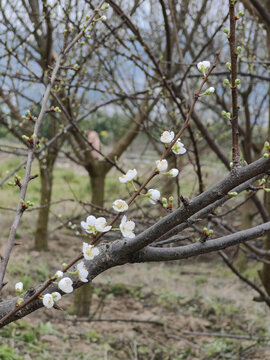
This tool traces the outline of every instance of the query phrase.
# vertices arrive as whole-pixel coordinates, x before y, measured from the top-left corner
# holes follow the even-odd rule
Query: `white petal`
[[[111,230],[112,226],[108,226],[104,227],[104,228],[102,232],[107,232]]]
[[[96,217],[92,215],[91,215],[87,217],[86,221],[88,225],[94,225],[96,220]]]
[[[81,227],[84,229],[88,229],[88,226],[86,222],[82,221],[81,222]]]
[[[131,232],[126,231],[128,232],[125,232],[125,237],[130,239],[135,237],[136,235],[132,232],[130,231]]]
[[[61,294],[58,292],[54,292],[50,295],[52,295],[54,301],[56,302],[60,300],[61,298]]]

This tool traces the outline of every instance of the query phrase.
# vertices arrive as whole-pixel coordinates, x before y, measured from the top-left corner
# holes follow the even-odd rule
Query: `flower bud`
[[[242,49],[241,45],[240,47],[239,45],[236,50],[238,52],[236,53],[241,53]]]
[[[240,11],[238,15],[239,19],[240,18],[244,16],[244,11]]]
[[[229,192],[228,195],[232,197],[235,197],[239,194],[236,192]]]
[[[268,153],[264,153],[263,157],[266,159],[270,158],[269,157],[269,154]]]
[[[265,148],[269,148],[270,146],[269,142],[267,141],[265,141],[264,146]]]
[[[205,92],[206,95],[210,95],[214,93],[215,92],[215,88],[213,87],[209,87],[211,88],[208,88]]]
[[[167,208],[168,204],[167,200],[164,196],[162,199],[162,203],[164,208]]]
[[[231,69],[231,64],[232,63],[228,62],[227,61],[226,66],[230,71]]]
[[[240,85],[241,82],[239,78],[238,77],[235,81],[235,85]]]
[[[230,85],[230,81],[227,79],[224,80],[224,85]]]
[[[225,27],[223,30],[224,33],[228,35],[229,33],[229,29]]]

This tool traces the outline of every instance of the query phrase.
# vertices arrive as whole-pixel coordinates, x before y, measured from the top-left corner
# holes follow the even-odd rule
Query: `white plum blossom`
[[[44,306],[49,309],[53,307],[54,303],[53,296],[51,294],[47,294],[43,296],[42,301]]]
[[[168,173],[169,176],[171,177],[175,177],[179,174],[179,170],[175,168],[172,168]]]
[[[151,204],[156,204],[156,200],[157,202],[160,198],[160,192],[156,189],[149,189],[147,193],[147,197],[148,197]]]
[[[93,232],[94,234],[96,229],[95,227],[96,217],[92,215],[91,215],[87,217],[86,222],[82,221],[81,222],[81,226],[86,232],[92,234]]]
[[[122,176],[119,177],[119,181],[122,183],[127,183],[132,181],[137,175],[137,170],[135,169],[129,169],[127,173],[122,175]]]
[[[83,248],[82,250],[84,255],[84,259],[86,260],[90,260],[94,259],[95,256],[99,255],[100,252],[98,248],[93,246],[94,245],[89,244],[84,242],[83,244]]]
[[[23,283],[21,282],[19,282],[15,284],[15,288],[16,292],[21,293],[23,292]]]
[[[197,65],[198,70],[205,76],[206,72],[210,67],[210,62],[208,61],[201,61],[203,62],[199,62]]]
[[[72,287],[73,282],[70,278],[66,277],[64,278],[63,278],[59,281],[58,285],[59,289],[66,293],[70,293],[73,292],[73,285]]]
[[[112,205],[113,209],[118,212],[126,212],[124,211],[128,210],[128,205],[124,200],[118,199],[114,201]]]
[[[63,277],[63,272],[59,270],[55,273],[55,277],[58,278],[58,279]]]
[[[53,296],[51,294],[47,294],[43,296],[42,301],[44,306],[49,309],[53,307],[54,303]]]
[[[88,233],[92,234],[96,234],[98,232],[106,232],[110,230],[111,228],[111,226],[106,226],[107,224],[106,219],[103,217],[96,218],[95,216],[91,215],[87,217],[86,222],[82,221],[81,223],[81,227]]]
[[[172,131],[164,131],[161,136],[160,139],[160,141],[166,144],[171,143],[173,141],[174,137],[174,132]]]
[[[211,95],[215,92],[215,88],[213,87],[211,87],[207,89],[199,96],[210,95]]]
[[[134,238],[135,236],[134,232],[135,224],[133,221],[129,220],[126,219],[128,218],[124,215],[121,221],[120,226],[120,230],[123,236],[123,237],[128,238]]]
[[[107,224],[106,219],[104,217],[100,217],[98,218],[97,218],[95,223],[95,227],[98,232],[105,232],[109,231],[112,227],[113,226],[106,226]]]
[[[166,171],[168,167],[168,163],[166,159],[162,159],[164,160],[157,160],[156,163],[156,167],[158,171],[163,172],[161,171]]]
[[[172,150],[174,153],[178,155],[178,154],[182,154],[186,153],[186,150],[183,143],[182,143],[179,138],[174,145],[173,144]]]
[[[40,29],[37,30],[37,35],[40,36],[42,35],[42,30]]]
[[[61,299],[61,296],[59,292],[54,292],[51,294],[45,294],[42,299],[43,305],[47,308],[49,309],[53,307],[54,306],[54,302],[56,302]]]
[[[89,272],[88,272],[84,263],[85,262],[81,262],[76,266],[79,279],[83,282],[88,282],[87,275],[88,277]]]
[[[54,292],[50,295],[52,295],[54,302],[56,302],[60,300],[61,298],[61,294],[58,292]]]

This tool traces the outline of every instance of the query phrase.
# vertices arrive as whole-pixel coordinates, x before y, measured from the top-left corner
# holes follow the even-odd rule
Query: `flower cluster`
[[[53,307],[55,302],[56,302],[61,299],[61,294],[58,292],[54,292],[51,294],[47,294],[43,295],[42,301],[44,306],[49,309]]]
[[[107,220],[103,217],[96,217],[90,214],[85,221],[81,221],[81,228],[88,234],[92,234],[94,239],[98,233],[105,233],[111,230],[119,230],[124,238],[131,239],[136,236],[134,232],[135,228],[135,222],[128,219],[126,215],[123,215],[118,229],[112,229],[112,225],[107,225]],[[126,173],[119,177],[120,183],[128,183],[132,184],[137,192],[136,195],[140,195],[145,197],[149,200],[151,204],[155,204],[160,200],[161,196],[160,191],[156,189],[149,189],[145,195],[141,193],[141,188],[137,191],[133,181],[137,176],[137,169],[129,169]],[[173,153],[177,155],[186,153],[186,149],[180,138],[175,138],[175,132],[166,130],[160,135],[160,141],[165,144],[165,148],[170,148]],[[68,294],[73,292],[73,280],[69,277],[64,277],[64,271],[58,270],[51,280],[53,281],[57,280],[59,290]],[[177,177],[179,173],[178,168],[173,168],[168,171],[168,161],[164,158],[155,161],[155,170],[156,174],[163,174],[172,177]],[[82,247],[82,252],[84,260],[90,261],[100,254],[99,248],[84,241]],[[59,292],[45,293],[41,298],[44,306],[49,309],[55,306],[55,303],[61,299],[61,295]],[[89,273],[85,265],[84,261],[80,261],[76,266],[76,271],[68,273],[78,276],[79,280],[84,283],[88,282]],[[129,204],[124,200],[118,199],[113,202],[112,207],[119,214],[128,210]],[[210,61],[203,61],[197,64],[198,69],[206,78],[206,74],[210,67]],[[18,305],[25,300],[20,296],[24,291],[22,282],[17,282],[15,287],[18,297],[17,303]],[[162,198],[163,207],[168,210],[173,208],[173,197],[169,196],[169,204],[166,198]],[[215,92],[215,87],[210,87],[198,96],[210,95]],[[211,234],[211,230],[205,228],[204,232],[207,236]],[[232,197],[238,196],[236,192],[229,192],[228,195]],[[223,111],[222,115],[228,118],[232,115]],[[70,222],[68,224],[73,230],[77,227]],[[105,21],[107,17],[103,16],[97,20]],[[236,85],[240,84],[240,80],[237,79]],[[58,107],[53,110],[58,113]],[[224,83],[229,82],[226,79]],[[270,145],[267,144],[270,150]]]

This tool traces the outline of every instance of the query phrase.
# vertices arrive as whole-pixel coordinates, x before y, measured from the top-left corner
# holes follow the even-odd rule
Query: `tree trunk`
[[[92,175],[90,176],[91,184],[91,192],[92,190],[91,202],[94,204],[102,207],[104,203],[104,199],[105,183],[105,178],[106,174],[102,173],[97,175]]]
[[[45,164],[40,158],[39,164],[40,170],[41,191],[40,206],[50,204],[51,200],[52,189],[53,177],[53,171],[54,165],[56,158],[56,154],[50,154],[45,158],[46,162]],[[48,226],[50,206],[41,207],[38,213],[38,217],[37,222],[35,236],[35,248],[38,250],[48,250]]]
[[[241,230],[243,230],[248,229],[252,227],[252,214],[253,204],[251,200],[248,200],[246,203],[241,206]],[[245,271],[247,268],[248,262],[244,252],[239,249],[235,263],[236,268],[241,272]],[[245,195],[249,197],[249,194]]]
[[[74,304],[75,314],[78,316],[89,316],[92,298],[94,290],[92,283],[88,283],[76,290],[74,297]],[[104,199],[105,181],[106,173],[103,169],[99,169],[94,173],[89,171],[89,176],[90,176],[92,196],[91,197],[91,202],[94,204],[102,207],[104,203]],[[96,209],[95,212],[99,212]]]

